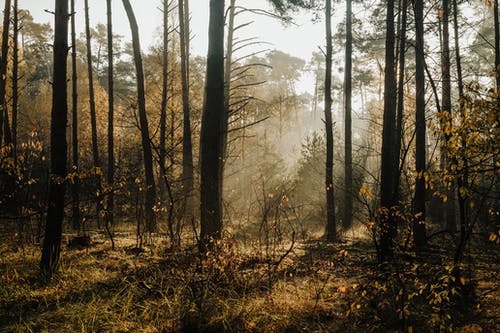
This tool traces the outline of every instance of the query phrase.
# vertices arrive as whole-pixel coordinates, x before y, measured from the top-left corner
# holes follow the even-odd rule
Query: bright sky
[[[295,56],[308,60],[312,52],[317,50],[319,45],[323,45],[324,33],[322,24],[311,24],[311,15],[307,14],[298,15],[296,22],[297,26],[293,25],[284,26],[274,18],[250,14],[239,16],[238,23],[250,21],[256,22],[240,32],[239,37],[257,36],[261,41],[272,43],[270,47],[278,49]],[[159,34],[162,23],[162,13],[157,9],[161,6],[162,0],[131,0],[139,25],[142,47],[146,48],[154,43]],[[193,36],[192,47],[192,54],[205,56],[207,51],[207,42],[209,11],[209,0],[190,0],[190,7],[192,18],[191,28]],[[54,0],[20,0],[20,6],[30,10],[36,21],[53,23],[53,16],[43,10],[47,9],[53,11],[54,5]],[[130,30],[121,0],[113,0],[114,31],[119,34],[130,37]],[[106,22],[106,2],[102,0],[89,0],[91,26]],[[256,8],[269,10],[270,6],[266,0],[238,0],[237,5],[252,8]],[[84,25],[83,12],[84,0],[76,0],[77,23],[78,29],[82,32]],[[2,8],[5,0],[0,0]]]

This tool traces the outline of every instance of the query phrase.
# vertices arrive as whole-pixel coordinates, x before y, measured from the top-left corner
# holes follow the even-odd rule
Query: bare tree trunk
[[[443,0],[442,3],[443,8],[442,23],[442,38],[443,36],[441,64],[442,72],[442,112],[447,114],[446,118],[443,122],[442,130],[445,131],[446,125],[447,124],[451,123],[451,116],[452,112],[451,105],[451,86],[450,63],[449,34],[449,11],[450,7],[449,0]],[[446,208],[446,226],[449,231],[456,231],[455,197],[454,192],[455,185],[451,183],[451,187],[447,189],[447,196],[448,200],[445,204]],[[446,153],[449,134],[443,132],[444,141],[442,149],[443,159],[442,157],[443,164],[442,166],[444,170],[450,162]]]
[[[397,172],[394,169],[395,125],[395,112],[396,84],[394,66],[394,50],[395,42],[394,19],[394,0],[388,0],[386,6],[387,10],[386,17],[386,39],[385,70],[384,93],[384,103],[381,164],[381,182],[380,191],[381,198],[380,203],[381,207],[386,213],[379,217],[380,235],[380,243],[379,260],[382,262],[389,260],[393,255],[393,239],[396,233],[396,226],[394,218],[391,211],[396,205],[398,200],[394,192],[394,176]]]
[[[184,214],[186,214],[186,218],[191,219],[193,215],[192,199],[193,185],[193,166],[192,145],[191,124],[190,119],[189,84],[189,76],[188,65],[189,67],[188,50],[189,30],[186,29],[190,14],[183,11],[186,9],[184,0],[179,0],[178,4],[179,16],[180,43],[181,53],[181,71],[183,114],[183,150],[182,173],[182,180],[184,199]]]
[[[413,223],[413,237],[416,248],[419,249],[426,245],[426,224],[425,226],[426,215],[425,200],[426,194],[424,173],[426,172],[426,132],[425,109],[425,60],[424,49],[423,0],[415,0],[416,45],[416,109],[415,113],[416,141],[416,170],[417,176],[415,188],[415,195],[413,211],[414,220]]]
[[[54,52],[53,64],[54,68],[53,79],[53,89],[51,119],[51,174],[49,186],[49,194],[48,209],[40,268],[42,275],[49,277],[55,272],[58,266],[61,244],[62,226],[64,215],[64,199],[66,186],[65,179],[67,172],[67,144],[66,137],[67,115],[68,110],[67,101],[67,67],[66,69],[68,50],[68,23],[69,17],[67,0],[55,0],[55,7],[54,42],[53,48]]]
[[[230,108],[230,100],[231,80],[232,62],[233,46],[234,30],[235,10],[235,6],[236,0],[230,0],[229,15],[227,43],[225,44],[227,45],[225,61],[225,69],[224,80],[225,84],[224,88],[225,102],[225,110],[224,125],[223,129],[224,133],[224,147],[223,145],[224,158],[226,158],[227,153],[228,131],[228,127]]]
[[[112,244],[112,248],[114,249],[114,242],[110,227],[114,224],[114,179],[115,169],[114,146],[114,77],[113,79],[114,71],[113,35],[112,14],[112,0],[106,0],[107,8],[107,31],[108,65],[108,163],[107,182],[110,189],[107,199],[106,222],[106,228]]]
[[[495,48],[495,71],[496,75],[497,109],[497,120],[496,118],[497,124],[500,122],[499,118],[500,110],[500,32],[499,11],[499,7],[498,0],[494,0],[493,9],[494,22]],[[500,172],[497,171],[495,177],[495,191],[496,203],[493,208],[496,212],[500,212]],[[494,220],[497,230],[500,229],[500,214],[496,214],[496,216]],[[498,134],[498,129],[497,132],[497,142],[499,141]],[[497,157],[496,163],[499,162]]]
[[[346,0],[346,46],[344,86],[345,102],[345,147],[344,176],[345,180],[344,199],[344,205],[343,228],[346,230],[352,226],[353,202],[352,203],[353,187],[352,152],[352,0]]]
[[[143,65],[139,38],[138,25],[132,8],[129,0],[122,0],[126,12],[128,17],[131,29],[134,55],[134,60],[136,69],[137,91],[138,98],[139,118],[140,122],[145,174],[146,186],[146,198],[145,202],[146,218],[147,231],[152,232],[156,231],[156,221],[153,209],[156,201],[156,188],[154,178],[152,152],[150,140],[148,123],[146,110]]]
[[[9,116],[6,98],[6,87],[8,59],[9,39],[9,34],[11,2],[10,0],[6,0],[5,2],[3,26],[2,35],[2,45],[0,63],[0,113],[2,114],[0,118],[0,148],[2,143],[2,136],[5,140],[5,144],[9,144],[12,142],[10,126],[9,121]]]
[[[494,24],[495,46],[495,67],[497,74],[500,73],[500,30],[499,13],[499,9],[498,0],[494,0],[493,9]],[[500,89],[500,75],[496,75],[496,80],[497,90]],[[500,97],[498,97],[499,106],[500,108]]]
[[[17,165],[17,131],[18,115],[19,93],[18,83],[19,79],[19,50],[18,37],[20,29],[19,24],[19,19],[18,0],[14,0],[13,11],[13,18],[12,22],[13,26],[13,52],[12,75],[12,140],[14,161]]]
[[[459,189],[464,189],[468,190],[469,186],[468,165],[468,159],[466,153],[464,153],[461,157],[463,164],[463,174],[457,178],[457,193],[459,210],[460,236],[459,244],[456,249],[454,261],[455,265],[459,263],[466,241],[466,230],[469,225],[468,193]],[[455,49],[455,55],[456,65],[459,96],[459,106],[462,121],[466,119],[465,112],[464,91],[462,71],[460,49],[458,23],[458,7],[457,0],[452,0],[453,10],[454,35]],[[466,134],[462,134],[461,139],[462,151],[467,152],[467,138]]]
[[[326,0],[325,14],[326,28],[326,54],[325,89],[325,107],[324,114],[325,112],[326,152],[325,177],[326,200],[327,210],[326,237],[328,241],[333,242],[337,240],[335,213],[334,188],[333,181],[333,158],[334,150],[333,131],[331,86],[332,84],[332,53],[333,49],[332,42],[332,34],[331,19],[332,13],[331,4],[331,0]]]
[[[80,190],[79,171],[79,158],[78,135],[78,87],[77,66],[76,43],[75,0],[71,0],[71,35],[72,51],[71,55],[72,73],[72,165],[72,172],[76,173],[75,177],[73,177],[73,183],[71,187],[72,193],[72,221],[73,227],[79,234],[81,231],[80,203],[79,194]]]
[[[394,190],[396,195],[398,195],[399,191],[401,172],[400,165],[403,124],[404,108],[404,83],[405,75],[406,53],[407,18],[407,0],[402,0],[400,3],[400,7],[401,23],[399,35],[399,66],[398,80],[397,99],[396,126],[396,135],[394,153],[394,168],[397,172],[395,179]]]
[[[162,57],[163,61],[162,72],[162,98],[160,116],[160,133],[159,152],[160,174],[163,186],[161,189],[162,193],[162,199],[165,198],[165,194],[167,194],[169,199],[168,210],[168,218],[167,223],[171,245],[173,246],[175,242],[175,235],[173,227],[173,218],[174,202],[169,184],[167,179],[166,168],[166,160],[167,154],[166,150],[167,122],[168,84],[169,76],[168,46],[169,42],[169,25],[168,27],[169,4],[169,0],[163,0],[163,52]]]
[[[200,169],[201,175],[200,182],[200,201],[201,231],[200,246],[202,250],[206,247],[210,238],[220,238],[222,230],[222,203],[221,199],[222,193],[223,157],[223,122],[225,110],[224,105],[224,0],[210,0],[209,43],[207,58],[207,68],[205,88],[205,95],[200,138]]]
[[[96,170],[97,193],[97,218],[99,222],[99,215],[102,208],[102,204],[100,196],[102,191],[101,177],[97,170],[101,168],[98,145],[96,112],[95,99],[94,84],[93,73],[92,56],[91,39],[90,24],[88,0],[84,0],[85,8],[85,27],[86,35],[87,65],[88,73],[89,95],[89,101],[91,124],[92,151],[93,161],[93,165]]]

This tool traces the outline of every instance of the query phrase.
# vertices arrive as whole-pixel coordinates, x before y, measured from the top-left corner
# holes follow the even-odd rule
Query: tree
[[[225,71],[224,80],[225,84],[224,88],[225,102],[225,113],[223,130],[224,132],[224,145],[223,143],[224,158],[226,158],[227,152],[227,147],[229,123],[230,104],[231,82],[232,60],[233,53],[234,31],[234,27],[236,4],[236,0],[230,0],[228,15],[229,15],[228,27],[227,31],[228,31],[227,41],[226,45],[227,45],[225,61]]]
[[[401,0],[399,9],[401,16],[400,27],[399,34],[400,32],[399,45],[399,65],[397,97],[396,126],[396,135],[394,153],[394,168],[397,172],[395,179],[394,191],[399,194],[399,183],[401,175],[400,161],[401,157],[401,148],[403,132],[404,102],[404,86],[406,58],[406,46],[407,24],[407,0]]]
[[[210,0],[209,39],[207,58],[207,69],[205,87],[205,93],[200,136],[200,186],[201,248],[205,248],[210,238],[220,238],[222,230],[222,204],[221,200],[222,192],[223,158],[223,143],[224,95],[224,0]]]
[[[106,220],[106,227],[112,243],[112,248],[114,248],[114,242],[111,234],[110,227],[114,222],[114,181],[115,169],[114,146],[114,69],[113,38],[112,13],[112,0],[106,0],[107,8],[107,31],[108,75],[108,163],[107,182],[110,189],[107,199]]]
[[[442,145],[447,145],[449,140],[446,128],[451,121],[451,115],[452,111],[451,106],[451,70],[449,42],[449,15],[450,5],[449,0],[442,0],[442,11],[440,17],[442,16],[442,49],[441,58],[442,80],[442,111],[444,115],[442,123],[444,141]],[[456,231],[455,201],[454,198],[454,187],[452,184],[450,189],[448,187],[448,199],[446,203],[446,228],[451,231]],[[442,167],[445,168],[449,161],[446,155],[446,147],[443,147],[442,152]]]
[[[327,240],[331,242],[336,241],[337,237],[336,230],[334,193],[333,178],[333,157],[334,150],[333,131],[332,108],[332,98],[331,94],[332,76],[332,55],[333,51],[332,42],[332,34],[331,19],[332,13],[331,4],[331,0],[326,0],[325,12],[326,32],[326,51],[325,92],[324,96],[325,106],[324,112],[325,116],[326,150],[325,181],[327,213],[326,234]]]
[[[68,23],[69,17],[67,0],[55,0],[55,15],[53,53],[53,71],[51,125],[51,153],[50,157],[51,171],[49,186],[48,208],[40,267],[42,275],[49,277],[55,272],[58,266],[61,244],[62,226],[64,215],[64,200],[66,185],[65,179],[67,174],[67,146],[66,137],[67,115],[68,108],[67,103],[67,67],[66,67],[68,51]]]
[[[72,220],[73,228],[79,233],[81,230],[80,203],[80,182],[78,173],[79,171],[79,163],[78,118],[78,87],[77,64],[76,37],[76,28],[75,23],[76,19],[75,6],[75,0],[71,0],[71,35],[72,51],[71,55],[72,75],[72,158],[73,170],[76,174],[73,179],[72,190]]]
[[[9,120],[9,116],[6,97],[6,87],[8,59],[9,40],[10,12],[10,7],[11,3],[10,0],[6,0],[5,2],[3,26],[2,35],[2,40],[0,64],[0,114],[1,112],[0,121],[0,148],[2,144],[2,135],[5,139],[5,143],[10,144],[12,140],[10,127]]]
[[[425,187],[426,157],[426,131],[425,108],[425,73],[424,44],[423,7],[423,1],[416,0],[414,9],[415,13],[416,49],[415,57],[416,65],[416,73],[415,77],[416,83],[416,105],[415,116],[416,138],[416,152],[415,156],[416,174],[415,195],[413,213],[413,235],[414,243],[417,248],[422,248],[426,243],[426,227],[425,222],[426,216],[425,201],[426,191]]]
[[[156,189],[153,170],[153,165],[152,150],[150,141],[149,128],[146,111],[145,94],[144,73],[137,21],[129,0],[122,0],[129,21],[132,34],[132,39],[134,55],[134,61],[136,69],[137,98],[141,135],[141,139],[143,151],[144,166],[146,185],[146,198],[145,202],[146,218],[147,227],[149,232],[156,231],[156,221],[153,209],[156,201]]]
[[[498,106],[500,110],[500,94],[498,93],[500,89],[500,30],[499,7],[498,0],[494,0],[493,9],[494,24],[495,40],[494,44],[495,48],[495,62],[496,84],[497,94]]]
[[[352,46],[352,0],[346,0],[346,38],[345,61],[344,91],[345,115],[345,149],[344,172],[344,180],[345,184],[344,193],[344,207],[343,226],[345,230],[352,226],[353,202],[352,203],[353,186],[352,161]]]
[[[88,0],[84,0],[85,8],[85,21],[86,43],[87,71],[88,75],[89,95],[89,103],[91,123],[92,151],[93,161],[93,165],[95,169],[97,185],[97,217],[99,220],[99,214],[102,208],[102,205],[100,197],[101,192],[101,180],[99,170],[101,167],[98,144],[97,131],[96,109],[95,102],[95,95],[93,73],[91,39],[90,24]]]
[[[14,159],[14,162],[17,163],[17,151],[18,147],[17,142],[18,115],[19,95],[19,49],[19,33],[20,29],[19,22],[19,17],[18,0],[14,0],[13,9],[13,18],[12,22],[13,26],[13,40],[12,45],[13,50],[12,73],[12,147]]]
[[[395,197],[394,180],[394,175],[398,174],[394,168],[395,126],[395,111],[396,83],[395,77],[394,62],[395,30],[394,27],[394,0],[388,0],[386,4],[386,34],[385,57],[384,101],[381,167],[380,194],[380,202],[381,210],[379,218],[380,236],[379,260],[382,262],[389,260],[393,254],[393,241],[396,231],[395,219],[392,216],[392,211],[396,205],[398,199]]]
[[[182,179],[184,199],[184,213],[188,215],[188,219],[192,217],[191,199],[193,188],[193,167],[192,144],[190,113],[189,84],[189,51],[188,53],[190,33],[188,27],[189,17],[189,13],[185,11],[188,0],[179,0],[178,4],[179,18],[180,43],[181,57],[181,74],[182,94],[183,116],[183,140]]]

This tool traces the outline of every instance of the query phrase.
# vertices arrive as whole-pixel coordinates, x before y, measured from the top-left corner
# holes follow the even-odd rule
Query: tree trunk
[[[201,242],[200,246],[203,251],[210,238],[220,238],[222,230],[222,203],[221,199],[222,193],[223,157],[223,121],[225,112],[224,103],[224,0],[210,0],[209,41],[207,60],[207,68],[205,88],[204,106],[202,118],[200,141],[200,169],[201,175],[200,192]]]
[[[114,179],[115,169],[114,146],[114,65],[113,40],[112,11],[112,0],[106,0],[107,8],[107,25],[108,71],[108,165],[107,180],[109,191],[107,199],[106,222],[106,228],[112,243],[112,247],[114,250],[114,240],[110,229],[114,222]]]
[[[333,176],[333,158],[334,151],[333,132],[331,87],[332,83],[332,34],[331,19],[332,13],[331,4],[331,0],[326,0],[325,16],[326,26],[326,60],[325,83],[325,109],[324,111],[325,115],[326,149],[325,180],[326,198],[327,212],[326,235],[327,241],[333,242],[337,240],[336,228],[334,195]]]
[[[225,61],[225,69],[224,80],[225,84],[224,88],[225,102],[225,108],[224,125],[223,129],[224,133],[224,144],[223,148],[224,156],[224,160],[227,156],[228,127],[230,108],[230,98],[231,82],[232,60],[233,48],[234,28],[235,10],[235,6],[236,0],[230,0],[229,15],[227,43],[227,47]]]
[[[184,202],[183,212],[186,214],[186,218],[191,219],[193,215],[192,199],[193,185],[193,166],[192,145],[191,124],[190,119],[189,84],[189,73],[188,68],[189,66],[188,51],[189,30],[186,29],[190,14],[183,11],[186,9],[184,0],[179,0],[178,4],[179,16],[180,43],[181,53],[181,71],[182,93],[183,115],[183,149],[182,172],[182,179]]]
[[[494,0],[493,9],[494,22],[495,48],[495,70],[496,76],[497,108],[496,118],[497,125],[500,121],[500,80],[500,30],[499,13],[499,9],[498,0]],[[495,177],[495,188],[494,186],[496,200],[493,209],[498,212],[500,212],[500,200],[497,199],[500,198],[500,172],[497,170]],[[495,226],[499,231],[500,227],[500,214],[497,213],[494,219]],[[497,135],[497,142],[499,141],[498,134],[498,130],[496,131]],[[498,157],[497,157],[496,163],[500,162]]]
[[[71,187],[72,193],[72,224],[74,229],[79,233],[81,232],[81,222],[79,202],[80,183],[79,178],[79,158],[78,135],[78,95],[77,66],[76,43],[75,0],[71,0],[71,35],[72,51],[71,55],[72,73],[72,165],[72,172],[77,173],[73,178],[73,183]]]
[[[353,187],[352,152],[352,0],[346,0],[346,48],[344,89],[345,99],[345,151],[344,174],[345,179],[344,200],[344,209],[343,228],[346,230],[352,226],[353,202],[352,203]]]
[[[168,217],[167,224],[170,240],[172,247],[175,243],[175,237],[173,221],[173,216],[174,202],[169,184],[167,179],[166,168],[166,161],[167,153],[166,149],[167,123],[168,84],[169,75],[168,46],[169,28],[168,24],[169,6],[169,0],[163,0],[163,52],[162,57],[163,61],[162,72],[162,98],[160,116],[160,133],[159,152],[160,174],[163,186],[161,189],[162,193],[162,199],[164,199],[167,193],[169,200],[168,209]]]
[[[55,0],[55,7],[54,43],[53,48],[54,55],[53,60],[54,71],[53,76],[53,86],[51,121],[51,174],[49,186],[49,196],[47,216],[40,267],[42,275],[49,277],[55,272],[58,266],[61,244],[62,226],[64,214],[65,178],[67,174],[67,146],[66,137],[67,115],[68,108],[67,103],[67,73],[68,37],[68,0]]]
[[[87,61],[89,91],[89,103],[91,123],[91,132],[93,164],[96,173],[97,189],[96,188],[97,196],[97,218],[99,221],[99,215],[102,208],[102,204],[100,196],[102,191],[101,177],[98,171],[101,167],[98,145],[96,112],[95,99],[94,84],[93,73],[92,56],[91,39],[90,24],[88,0],[84,0],[85,10],[85,21]]]
[[[9,144],[12,143],[11,133],[9,121],[9,116],[6,97],[6,87],[8,59],[9,37],[10,15],[10,10],[11,0],[6,0],[5,2],[3,26],[2,35],[2,45],[0,63],[0,113],[2,114],[0,118],[0,148],[2,144],[2,136],[5,140],[5,144]]]
[[[137,90],[139,114],[139,118],[141,130],[141,137],[143,152],[145,174],[146,186],[146,197],[145,204],[147,229],[150,233],[156,231],[156,221],[153,209],[156,199],[156,190],[154,178],[152,152],[150,140],[148,123],[146,110],[143,65],[139,37],[137,21],[129,0],[122,0],[129,21],[132,34],[132,38],[134,57],[134,61],[136,69]]]
[[[406,53],[407,18],[407,0],[402,0],[400,3],[401,20],[399,44],[399,69],[398,78],[397,101],[396,124],[396,133],[394,153],[394,169],[397,173],[395,178],[394,191],[396,197],[399,193],[399,183],[401,175],[401,170],[400,166],[403,124],[404,108],[404,83],[405,75]]]
[[[446,116],[442,124],[442,130],[445,131],[446,125],[451,123],[451,116],[452,112],[451,105],[451,87],[450,64],[449,33],[449,0],[442,0],[442,7],[442,40],[443,38],[442,47],[441,67],[442,69],[442,111]],[[449,231],[456,231],[455,197],[454,192],[454,184],[452,184],[447,190],[447,196],[448,200],[445,204],[446,208],[446,226]],[[447,145],[450,135],[444,132],[443,133],[444,140],[442,150],[443,171],[447,167],[450,162],[446,153]]]
[[[416,45],[416,79],[416,109],[415,113],[416,141],[416,170],[417,176],[415,188],[415,194],[413,214],[414,219],[413,224],[413,235],[414,243],[417,249],[424,247],[426,244],[426,227],[425,223],[426,215],[425,200],[426,194],[424,173],[426,172],[426,132],[425,109],[425,71],[424,48],[423,1],[415,0]]]
[[[497,74],[496,77],[496,84],[497,92],[500,92],[500,29],[499,14],[499,9],[498,0],[494,0],[493,9],[494,22],[495,46],[495,70]],[[498,107],[500,110],[500,93],[497,95]]]
[[[13,11],[13,18],[12,22],[13,26],[13,52],[12,75],[12,147],[14,159],[14,163],[18,164],[17,163],[17,131],[18,115],[19,93],[18,85],[19,77],[19,50],[18,37],[20,29],[19,24],[19,19],[18,0],[14,0]]]
[[[394,50],[395,42],[394,19],[394,0],[387,0],[386,27],[385,73],[384,90],[384,105],[383,122],[381,168],[381,184],[380,191],[381,198],[380,203],[381,207],[384,212],[379,218],[380,232],[380,239],[379,260],[382,262],[389,260],[393,254],[393,239],[396,233],[396,227],[395,220],[392,215],[392,211],[398,202],[394,192],[394,177],[397,173],[394,169],[395,125],[395,112],[396,84],[394,66]]]

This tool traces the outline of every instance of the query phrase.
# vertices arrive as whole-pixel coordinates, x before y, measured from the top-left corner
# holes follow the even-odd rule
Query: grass
[[[50,283],[44,283],[38,279],[39,249],[32,247],[16,252],[5,242],[0,248],[0,332],[172,332],[176,331],[195,332],[202,331],[267,332],[382,332],[402,330],[397,325],[403,322],[375,309],[380,306],[377,301],[387,301],[387,311],[398,309],[397,289],[393,294],[388,282],[402,274],[381,277],[374,261],[373,249],[366,240],[328,246],[318,241],[307,244],[298,244],[292,253],[276,267],[256,252],[240,249],[231,242],[224,242],[220,249],[203,258],[190,248],[172,252],[159,245],[149,247],[139,255],[130,255],[123,249],[134,244],[134,239],[124,235],[117,238],[117,249],[113,252],[103,240],[84,250],[63,249],[60,271]],[[481,327],[483,332],[498,331],[499,307],[498,255],[492,249],[482,251],[475,268],[479,277],[476,281],[474,296],[468,300],[467,311],[462,311],[451,305],[441,306],[440,311],[454,315],[448,328],[457,331]],[[426,303],[432,294],[425,288],[422,295],[412,300],[403,297],[410,306],[403,326],[415,332],[433,330],[441,324],[431,320],[435,311]],[[411,290],[417,285],[409,273],[397,281]],[[429,283],[433,283],[433,276],[428,274]]]

